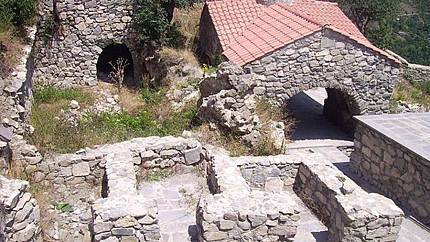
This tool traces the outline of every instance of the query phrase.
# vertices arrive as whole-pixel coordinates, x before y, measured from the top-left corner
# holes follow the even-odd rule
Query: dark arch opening
[[[324,115],[331,121],[342,128],[348,135],[353,136],[354,134],[356,124],[353,118],[353,116],[360,114],[356,103],[352,100],[348,94],[337,89],[331,88],[326,88],[327,96],[324,103]]]
[[[98,59],[97,66],[97,79],[105,82],[114,83],[115,81],[112,76],[115,71],[113,66],[118,66],[119,60],[124,60],[126,64],[124,71],[124,80],[123,85],[131,86],[135,86],[136,84],[134,77],[133,60],[132,55],[128,47],[124,44],[113,44],[104,48]]]
[[[320,139],[343,140],[352,141],[355,127],[353,116],[358,114],[355,101],[345,92],[334,88],[317,88],[298,93],[289,99],[286,104],[286,108],[289,115],[293,116],[297,122],[291,138],[294,140],[307,140]]]

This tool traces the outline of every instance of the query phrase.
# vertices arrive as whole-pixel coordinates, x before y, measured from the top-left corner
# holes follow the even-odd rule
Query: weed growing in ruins
[[[92,97],[86,92],[79,88],[73,88],[59,89],[53,86],[41,86],[36,88],[33,95],[35,104],[54,103],[61,102],[67,104],[67,101],[75,100],[81,103],[85,103],[90,104],[94,101]]]
[[[151,170],[146,174],[145,179],[146,181],[151,182],[159,182],[165,179],[169,176],[169,172],[166,170]]]
[[[109,64],[112,68],[113,70],[109,75],[110,78],[115,81],[116,84],[119,90],[121,90],[122,89],[125,75],[125,69],[129,64],[127,60],[123,58],[118,58],[115,63],[109,62]]]
[[[212,66],[205,64],[204,64],[202,69],[203,69],[204,74],[206,75],[210,75],[217,72],[218,68],[216,66]]]
[[[62,213],[69,213],[73,212],[73,207],[69,203],[65,203],[53,202],[52,205],[53,206],[55,210],[60,211]]]

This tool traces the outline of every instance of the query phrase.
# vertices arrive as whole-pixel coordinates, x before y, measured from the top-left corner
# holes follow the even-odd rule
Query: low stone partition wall
[[[0,175],[0,229],[5,229],[0,231],[0,241],[17,242],[39,241],[40,227],[40,211],[37,202],[29,192],[29,182],[18,180],[10,180]],[[5,240],[1,240],[2,236]]]
[[[148,137],[129,141],[117,144],[104,146],[90,152],[93,156],[102,157],[100,161],[95,163],[100,167],[100,171],[105,170],[102,181],[102,199],[97,200],[92,207],[93,221],[90,225],[91,236],[94,241],[158,241],[161,237],[158,222],[158,210],[156,202],[147,198],[137,190],[140,175],[143,170],[162,169],[184,170],[199,164],[205,160],[206,155],[200,144],[196,140],[170,137]],[[77,163],[82,165],[83,161]],[[98,161],[96,157],[93,161]]]
[[[108,198],[103,198],[96,201],[92,208],[93,217],[94,221],[90,225],[90,230],[93,241],[158,241],[160,238],[160,229],[158,223],[158,209],[155,201],[146,199],[144,196],[139,194],[137,190],[137,181],[135,165],[135,158],[131,152],[124,150],[120,153],[112,153],[106,156],[106,174],[104,184],[106,184],[103,193]]]
[[[287,191],[270,192],[262,191],[252,191],[247,182],[241,174],[241,170],[234,159],[220,152],[210,152],[211,161],[211,166],[209,169],[208,181],[211,191],[215,195],[210,195],[201,199],[197,211],[197,224],[199,228],[199,241],[288,241],[293,240],[297,230],[298,222],[300,218],[300,206],[292,199],[289,200],[291,193]]]
[[[346,176],[331,163],[320,159],[309,159],[301,165],[293,188],[302,200],[319,218],[328,228],[329,236],[327,241],[396,241],[400,230],[404,215],[401,209],[396,206],[393,201],[381,195],[372,193],[367,193]]]
[[[404,68],[404,74],[408,79],[409,80],[421,82],[426,81],[430,81],[430,66],[426,66],[414,64],[407,64]]]
[[[253,188],[268,190],[291,190],[295,181],[299,167],[302,161],[296,157],[284,155],[278,155],[280,156],[257,157],[240,157],[234,158],[234,162],[239,166],[242,175],[249,185]]]
[[[84,183],[98,184],[103,178],[107,155],[128,152],[133,155],[133,163],[141,169],[152,169],[156,168],[161,169],[180,169],[180,167],[195,165],[204,159],[204,153],[200,143],[194,140],[171,137],[149,137],[145,138],[139,138],[119,143],[100,146],[93,149],[84,149],[72,154],[65,154],[44,160],[40,159],[35,160],[34,164],[28,164],[27,173],[31,174],[32,181],[37,183],[43,181],[47,181],[54,184],[60,185],[64,184],[73,185]]]
[[[207,198],[200,201],[197,213],[197,224],[201,226],[201,234],[200,241],[291,241],[296,234],[299,218],[300,220],[299,211],[297,205],[293,200],[288,200],[288,193],[269,194],[261,191],[253,191],[253,192],[241,194],[218,194]]]
[[[93,241],[136,241],[147,242],[159,241],[160,237],[160,229],[158,224],[158,212],[157,207],[154,201],[149,201],[143,196],[135,195],[113,198],[106,198],[97,200],[93,206],[93,211],[94,221],[90,225],[90,233],[91,231]]]
[[[300,218],[300,211],[304,209],[303,205],[295,203],[299,197],[318,217],[329,229],[329,241],[396,241],[404,215],[401,209],[396,206],[393,201],[378,194],[369,194],[357,185],[332,164],[328,157],[311,150],[296,150],[294,154],[264,157],[236,157],[232,158],[226,155],[212,152],[211,166],[210,173],[208,178],[215,194],[200,201],[197,217],[201,232],[201,241],[228,241],[246,238],[252,241],[283,241],[294,238],[296,226]],[[249,216],[256,216],[266,223],[263,227],[244,226],[249,230],[242,229],[243,222],[250,223]],[[282,220],[271,219],[272,212],[277,218],[277,213]],[[283,234],[274,235],[273,230]]]
[[[364,179],[376,187],[388,197],[392,199],[407,213],[412,215],[423,223],[430,225],[430,144],[428,138],[430,131],[430,113],[423,113],[421,114],[403,114],[376,116],[370,116],[356,117],[359,121],[355,135],[355,150],[352,154],[351,161],[353,169]]]

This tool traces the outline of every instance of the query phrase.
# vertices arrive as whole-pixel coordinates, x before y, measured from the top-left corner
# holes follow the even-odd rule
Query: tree
[[[398,11],[401,0],[338,0],[339,3],[344,9],[351,18],[354,23],[355,23],[362,33],[366,34],[368,27],[369,23],[387,18],[389,16],[396,14]]]
[[[144,46],[152,48],[157,48],[163,45],[176,45],[180,42],[182,38],[175,24],[171,23],[173,16],[176,0],[137,0],[138,5],[138,9],[135,20],[135,28],[139,35],[139,39]]]

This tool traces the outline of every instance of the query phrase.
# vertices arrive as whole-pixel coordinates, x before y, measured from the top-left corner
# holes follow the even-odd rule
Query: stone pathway
[[[157,202],[159,213],[159,222],[161,233],[161,242],[192,242],[197,241],[196,234],[197,236],[196,219],[195,217],[197,204],[201,195],[210,193],[207,191],[206,179],[193,173],[177,175],[168,178],[160,182],[145,182],[139,185],[138,192],[146,197],[155,199]]]
[[[338,127],[323,116],[323,107],[324,99],[328,96],[324,88],[317,88],[304,92],[300,93],[288,100],[288,109],[298,121],[297,127],[292,135],[292,139],[295,141],[306,141],[311,143],[309,145],[326,144],[328,140],[335,141],[340,141],[342,147],[344,141],[351,141],[351,137],[350,137]]]

